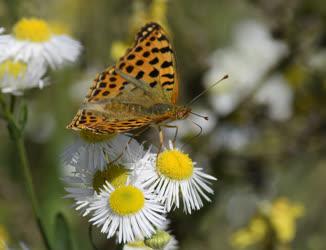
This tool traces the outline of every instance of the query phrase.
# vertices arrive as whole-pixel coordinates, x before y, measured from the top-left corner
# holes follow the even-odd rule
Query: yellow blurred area
[[[304,208],[302,204],[294,202],[290,202],[286,197],[282,197],[273,202],[271,210],[269,214],[269,219],[275,231],[277,237],[280,242],[286,243],[290,242],[294,239],[296,231],[296,220],[304,215]]]

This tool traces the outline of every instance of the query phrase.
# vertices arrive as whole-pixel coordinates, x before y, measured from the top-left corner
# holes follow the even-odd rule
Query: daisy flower
[[[93,203],[90,206],[89,211],[93,211],[93,216],[89,221],[101,228],[101,232],[107,234],[107,239],[117,234],[117,241],[120,243],[132,242],[140,238],[149,237],[156,232],[156,228],[161,227],[165,221],[165,217],[162,215],[165,211],[163,206],[157,201],[157,197],[149,190],[139,183],[131,183],[114,188],[108,181],[103,187]]]
[[[198,210],[203,206],[202,197],[209,202],[210,200],[206,193],[213,194],[213,190],[209,187],[211,181],[217,178],[204,173],[201,168],[195,167],[196,163],[191,160],[188,155],[177,148],[174,148],[170,140],[169,147],[157,156],[156,164],[154,166],[143,171],[144,179],[144,185],[154,191],[158,195],[158,199],[165,205],[167,212],[171,211],[174,207],[179,208],[180,204],[180,195],[182,200],[185,212],[190,214],[192,210]]]
[[[65,198],[73,198],[76,203],[75,205],[76,209],[81,211],[83,215],[87,215],[87,209],[89,205],[94,199],[95,195],[99,193],[105,182],[109,182],[112,186],[117,187],[126,183],[128,178],[134,180],[138,179],[138,171],[144,168],[149,168],[154,162],[154,155],[149,150],[145,151],[143,145],[141,145],[135,140],[127,136],[121,135],[108,141],[92,145],[85,143],[84,147],[78,148],[78,145],[75,145],[70,148],[66,154],[66,162],[73,170],[73,175],[65,177],[64,180],[68,186],[65,190],[69,193]],[[108,159],[112,159],[113,163],[108,163]],[[97,161],[101,157],[101,164]]]
[[[3,93],[10,93],[14,95],[22,95],[25,90],[31,88],[37,87],[41,89],[45,85],[45,81],[41,78],[46,74],[46,67],[44,63],[40,60],[34,60],[27,63],[20,61],[15,61],[11,59],[8,59],[0,63],[0,88]]]
[[[16,61],[22,61],[26,63],[32,60],[39,60],[44,61],[52,68],[57,68],[67,63],[75,62],[82,48],[79,42],[64,34],[56,34],[55,29],[52,30],[50,25],[42,19],[32,18],[23,18],[15,24],[11,35],[0,35],[0,52],[0,61],[3,61],[9,58],[13,58]]]

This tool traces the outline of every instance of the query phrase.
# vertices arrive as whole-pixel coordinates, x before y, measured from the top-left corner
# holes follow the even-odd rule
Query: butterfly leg
[[[174,128],[175,130],[175,132],[172,143],[173,143],[173,146],[175,146],[176,141],[178,133],[178,126],[174,125],[164,125],[164,127],[169,128]]]
[[[164,138],[163,131],[161,126],[158,126],[159,134],[160,145],[159,146],[158,155],[160,153],[164,142]]]
[[[126,151],[128,146],[134,138],[139,136],[147,130],[150,128],[147,126],[143,128],[139,131],[133,135],[131,136],[130,137],[122,152],[114,159],[115,160],[109,161],[107,157],[108,164],[112,164],[118,161],[123,155],[124,151]]]
[[[159,137],[159,141],[160,143],[158,149],[157,156],[160,153],[164,142],[164,137],[162,127],[161,125],[154,125],[156,126],[152,126],[158,131]]]

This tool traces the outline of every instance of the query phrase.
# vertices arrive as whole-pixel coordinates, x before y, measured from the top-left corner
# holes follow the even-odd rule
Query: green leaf
[[[54,237],[55,249],[62,250],[73,250],[73,246],[71,236],[70,230],[66,219],[65,218],[62,213],[58,213],[55,219],[55,233]]]

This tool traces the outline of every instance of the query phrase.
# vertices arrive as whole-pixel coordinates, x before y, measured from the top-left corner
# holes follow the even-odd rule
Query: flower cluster
[[[2,92],[20,95],[27,89],[37,87],[41,88],[49,82],[44,80],[45,74],[48,68],[56,69],[68,63],[75,62],[79,55],[82,47],[79,42],[62,32],[62,29],[58,29],[58,25],[51,25],[42,19],[32,18],[23,18],[14,25],[11,34],[2,34],[5,30],[0,28],[0,87]]]
[[[67,197],[75,199],[75,208],[84,216],[88,215],[92,224],[100,227],[101,231],[106,234],[108,238],[116,236],[118,242],[125,244],[124,249],[176,249],[176,240],[166,231],[166,214],[177,208],[183,207],[184,212],[188,214],[203,207],[203,200],[210,201],[208,195],[213,193],[210,182],[217,179],[207,174],[192,161],[189,156],[176,147],[170,142],[168,147],[159,152],[152,146],[147,149],[132,138],[124,135],[118,135],[114,138],[110,138],[81,133],[81,138],[74,144],[67,149],[63,157],[63,162],[73,168],[72,175],[65,177]]]
[[[249,246],[261,243],[268,236],[272,235],[276,238],[277,242],[281,244],[285,244],[289,243],[294,239],[296,231],[296,220],[301,217],[302,217],[304,213],[304,209],[302,205],[294,202],[290,202],[287,198],[281,197],[270,203],[264,203],[261,208],[251,220],[247,226],[234,232],[231,238],[231,244],[236,248],[245,248]]]
[[[255,20],[242,21],[233,31],[232,41],[231,45],[225,48],[217,49],[211,56],[208,63],[210,68],[205,75],[205,83],[208,88],[216,80],[216,76],[230,72],[231,76],[227,84],[222,84],[219,88],[215,88],[212,92],[210,98],[211,103],[216,113],[220,116],[224,116],[229,114],[242,104],[242,102],[252,95],[255,103],[265,105],[268,109],[268,115],[270,119],[280,121],[288,119],[292,113],[292,96],[293,94],[289,85],[283,76],[274,72],[274,68],[288,53],[288,47],[283,41],[274,39],[271,34],[267,26],[262,23]]]

